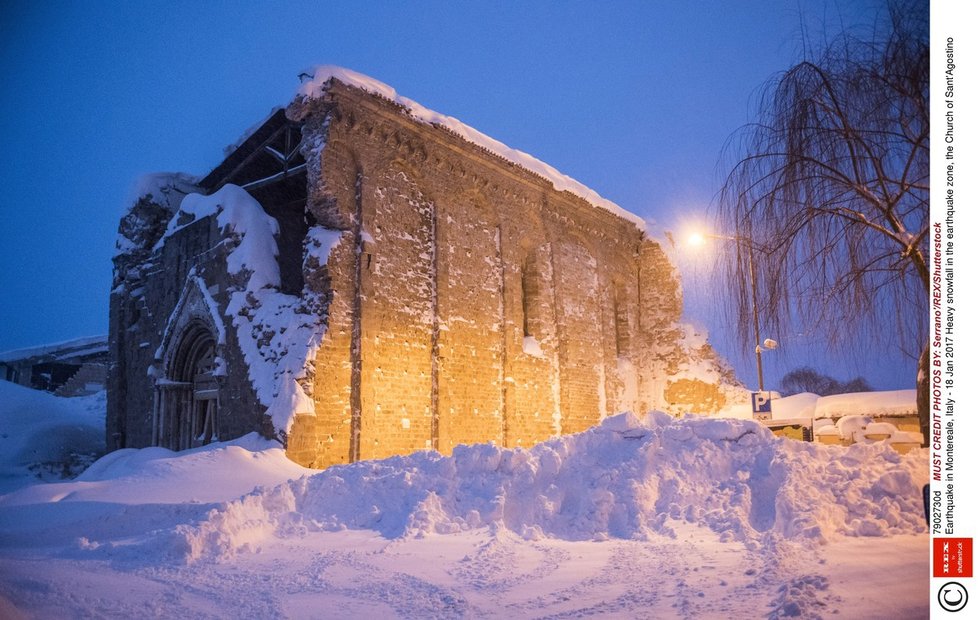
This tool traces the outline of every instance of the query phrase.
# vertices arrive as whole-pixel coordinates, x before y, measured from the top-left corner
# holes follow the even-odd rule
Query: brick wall
[[[348,460],[343,440],[356,458],[377,458],[432,447],[448,453],[457,444],[490,441],[509,446],[528,446],[556,434],[583,431],[605,415],[625,408],[638,409],[661,398],[664,385],[638,382],[637,373],[655,337],[642,337],[640,315],[660,312],[666,325],[678,317],[661,300],[678,301],[677,284],[671,271],[652,270],[640,297],[642,258],[657,248],[632,224],[567,192],[557,192],[549,182],[441,129],[416,122],[390,102],[335,82],[326,97],[290,108],[290,117],[303,122],[310,166],[310,209],[318,222],[330,222],[350,231],[351,242],[335,250],[327,267],[332,294],[326,339],[317,355],[315,387],[316,416],[296,425],[288,443],[290,457],[323,466]]]

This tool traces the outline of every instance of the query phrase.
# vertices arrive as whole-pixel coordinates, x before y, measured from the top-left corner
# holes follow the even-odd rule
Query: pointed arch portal
[[[154,444],[174,450],[183,450],[207,444],[218,439],[219,384],[215,372],[217,366],[216,347],[217,341],[210,329],[203,322],[195,321],[186,327],[176,343],[171,355],[167,356],[164,378],[157,381],[156,400],[154,411]]]

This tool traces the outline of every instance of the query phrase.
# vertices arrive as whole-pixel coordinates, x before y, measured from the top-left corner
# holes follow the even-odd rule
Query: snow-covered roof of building
[[[10,362],[43,357],[52,357],[54,361],[65,358],[97,354],[107,352],[108,346],[106,334],[92,337],[79,338],[62,342],[12,350],[0,353],[0,363]]]
[[[854,414],[864,415],[917,416],[916,389],[880,391],[842,394],[820,397],[815,405],[814,416],[821,418],[833,418],[845,415]]]
[[[646,224],[643,218],[602,197],[598,193],[547,164],[526,153],[508,146],[484,134],[453,117],[433,111],[399,94],[390,86],[373,78],[345,68],[332,65],[321,65],[306,70],[303,75],[312,76],[301,84],[296,94],[300,97],[311,98],[322,96],[325,86],[334,79],[345,84],[356,87],[402,106],[411,117],[417,121],[443,128],[492,153],[551,182],[556,190],[571,192],[595,206],[601,208],[634,224],[642,231],[646,231]]]

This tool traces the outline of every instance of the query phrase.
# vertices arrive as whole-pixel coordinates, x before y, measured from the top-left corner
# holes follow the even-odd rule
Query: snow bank
[[[289,460],[278,443],[261,438],[257,433],[251,433],[235,440],[215,443],[195,449],[178,452],[158,447],[116,450],[97,460],[73,482],[37,485],[10,495],[0,500],[0,505],[9,506],[65,502],[100,502],[129,505],[146,504],[222,502],[239,497],[263,485],[275,486],[287,480],[318,471],[304,468]]]
[[[165,560],[181,563],[189,557],[184,532],[192,524],[206,520],[209,513],[226,502],[266,485],[274,486],[312,472],[290,461],[278,444],[253,433],[230,442],[218,443],[178,453],[162,448],[129,449],[117,450],[100,459],[74,481],[33,485],[0,497],[0,520],[3,524],[0,549],[15,548],[48,549],[60,556],[105,559],[143,566]]]
[[[321,96],[330,80],[335,79],[345,84],[356,87],[389,100],[403,107],[411,117],[421,122],[441,127],[486,150],[550,181],[557,191],[567,191],[636,225],[643,232],[646,228],[645,221],[640,217],[627,211],[616,204],[602,197],[593,190],[528,154],[510,147],[478,131],[455,118],[432,111],[412,100],[400,95],[390,86],[370,77],[345,68],[331,65],[323,65],[308,69],[304,73],[313,77],[300,85],[296,95],[304,98]]]
[[[0,494],[43,480],[59,480],[75,476],[105,451],[105,392],[74,398],[64,398],[0,380]]]
[[[224,557],[256,545],[266,536],[300,537],[309,532],[353,528],[373,530],[390,539],[484,528],[506,528],[528,539],[550,537],[570,540],[641,539],[675,535],[672,523],[687,522],[705,525],[725,539],[756,545],[767,536],[796,540],[824,541],[839,536],[882,536],[925,532],[919,492],[927,477],[924,454],[901,456],[881,445],[860,445],[845,449],[778,438],[756,422],[688,417],[678,420],[657,412],[640,418],[629,413],[608,418],[599,426],[580,434],[561,437],[526,450],[501,448],[491,445],[459,446],[449,458],[430,452],[341,466],[230,502],[211,512],[205,521],[175,534],[189,561],[202,557]]]

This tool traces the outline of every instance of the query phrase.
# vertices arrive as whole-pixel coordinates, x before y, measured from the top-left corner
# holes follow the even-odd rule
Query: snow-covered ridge
[[[598,193],[529,154],[510,147],[478,131],[455,118],[431,110],[399,94],[390,86],[373,78],[345,68],[332,65],[322,65],[306,70],[305,74],[313,76],[300,85],[296,95],[303,97],[319,97],[330,80],[335,79],[345,84],[356,87],[391,101],[405,108],[411,117],[421,122],[441,127],[490,152],[551,182],[557,191],[567,191],[602,209],[633,223],[644,232],[646,228],[645,220],[602,197]]]
[[[925,532],[919,491],[927,476],[924,450],[902,457],[882,445],[859,445],[848,448],[822,446],[777,437],[754,421],[705,419],[691,416],[678,420],[659,412],[640,417],[627,413],[607,418],[602,424],[582,433],[556,438],[527,450],[502,448],[488,444],[457,447],[450,457],[428,452],[340,466],[272,488],[262,489],[211,511],[203,522],[181,527],[166,537],[167,544],[182,550],[182,561],[230,557],[268,537],[291,538],[318,531],[373,530],[388,538],[416,537],[487,528],[506,529],[525,539],[604,540],[609,538],[647,540],[676,537],[675,529],[696,522],[716,532],[722,541],[737,541],[756,547],[772,536],[811,544],[846,536],[889,536]]]

